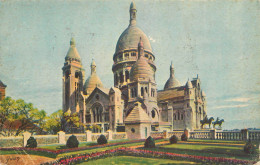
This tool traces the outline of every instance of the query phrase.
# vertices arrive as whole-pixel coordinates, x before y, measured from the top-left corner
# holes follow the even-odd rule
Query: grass
[[[0,149],[0,155],[15,154],[27,154],[43,156],[53,158],[58,158],[62,157],[67,156],[78,154],[90,153],[95,152],[107,150],[116,148],[121,147],[129,147],[133,146],[142,145],[145,143],[143,142],[138,142],[136,143],[124,144],[120,145],[104,147],[100,148],[87,148],[84,150],[78,151],[59,154],[58,155],[46,153],[45,152],[33,151],[14,151],[16,150],[8,151],[1,151]],[[42,146],[38,148],[52,149],[56,150],[60,149],[64,149],[67,147],[64,145],[50,145],[46,146]],[[97,145],[97,143],[95,142],[84,142],[79,144],[81,145],[79,146],[90,146]],[[113,141],[109,141],[109,144],[117,143],[119,142],[123,142],[123,140],[114,140]],[[156,140],[156,142],[160,142],[165,140],[163,139],[159,139],[161,140]],[[129,140],[124,140],[125,141],[131,141]]]
[[[129,147],[133,146],[144,145],[144,142],[136,142],[138,143],[125,144],[113,146],[107,147],[98,148],[92,149],[88,149],[81,151],[70,152],[68,153],[59,154],[58,157],[62,157],[67,156],[78,154],[89,153],[97,152],[107,150],[114,149],[120,147]],[[161,140],[156,140],[156,142],[160,142],[166,140],[164,139],[159,139]]]
[[[230,143],[224,143],[226,144],[225,146],[221,146],[212,144],[205,144],[201,143],[193,144],[180,144],[176,143],[178,144],[174,144],[164,145],[150,150],[159,151],[161,151],[175,153],[193,155],[203,156],[216,157],[220,157],[231,158],[248,160],[252,160],[254,158],[253,157],[245,153],[244,154],[243,147],[245,146],[232,146],[232,144]]]
[[[235,145],[230,141],[208,140],[189,140],[189,142],[195,142],[193,143],[184,143],[180,142],[176,144],[172,144],[164,145],[149,150],[168,152],[175,153],[193,155],[202,156],[217,157],[221,157],[239,159],[248,160],[252,160],[255,158],[243,152],[244,145]],[[125,144],[113,146],[109,146],[100,148],[86,148],[85,150],[59,154],[57,155],[43,152],[27,151],[0,151],[0,155],[15,154],[27,154],[43,156],[53,158],[60,158],[66,156],[74,155],[79,154],[84,154],[97,152],[116,148],[121,147],[126,147],[137,146],[142,145],[143,147],[144,142],[137,142],[135,143]],[[93,163],[106,160],[113,162],[117,160],[119,161],[118,164],[126,163],[133,163],[133,159],[138,164],[151,164],[150,160],[153,160],[149,158],[142,163],[138,163],[142,160],[147,159],[145,158],[133,157],[127,158],[121,157],[117,157],[117,159],[109,158],[98,160],[93,161]],[[65,149],[66,145],[50,145],[46,146],[42,146],[38,148],[52,149],[56,150],[61,149]],[[95,142],[84,142],[79,145],[80,147],[87,146],[92,146],[98,144]],[[130,140],[115,140],[113,141],[109,141],[110,144],[115,143],[126,141]],[[156,140],[156,143],[167,140],[165,139]],[[244,144],[244,142],[236,141],[236,144]],[[157,159],[161,161],[158,163],[164,164],[161,159]],[[181,164],[184,162],[180,162],[176,164]],[[171,160],[167,160],[167,164]],[[126,160],[120,160],[123,158]],[[152,161],[158,161],[156,159]],[[92,165],[92,160],[91,163]]]
[[[44,152],[36,151],[19,151],[13,150],[11,151],[0,151],[0,155],[7,155],[14,154],[25,155],[29,154],[30,155],[35,155],[47,157],[52,158],[56,158],[56,155],[54,154]]]
[[[180,164],[182,165],[198,164],[200,163],[190,161],[178,160],[163,159],[149,158],[140,157],[126,156],[116,156],[112,157],[109,157],[104,159],[92,160],[88,162],[85,162],[79,164],[81,165],[89,164],[94,165],[111,165],[115,164],[126,165],[159,165]]]
[[[67,149],[69,148],[65,146],[67,145],[58,144],[54,144],[56,145],[51,145],[39,146],[38,148],[50,149],[53,150]],[[89,147],[91,146],[98,145],[97,142],[80,142],[79,145],[79,147],[86,147],[90,146]],[[119,140],[112,140],[107,143],[110,144],[122,142],[126,142],[131,140],[125,139],[121,139]]]

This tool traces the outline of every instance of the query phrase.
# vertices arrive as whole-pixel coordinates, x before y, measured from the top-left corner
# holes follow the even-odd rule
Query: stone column
[[[211,129],[213,130],[210,130],[211,137],[209,138],[213,140],[216,139],[216,129]]]
[[[168,132],[169,131],[165,130],[163,132],[163,137],[164,139],[168,138]]]
[[[107,130],[108,136],[108,140],[112,140],[113,138],[113,132],[111,130]]]
[[[92,140],[92,132],[90,130],[86,130],[86,140],[87,142],[91,142]]]
[[[248,131],[247,129],[241,129],[242,140],[245,141],[249,140]]]
[[[24,148],[27,144],[27,140],[31,137],[31,133],[26,131],[26,132],[23,133],[23,146]]]
[[[65,133],[66,132],[60,131],[58,133],[58,143],[61,144],[66,144]]]
[[[184,133],[187,137],[189,140],[190,136],[190,132],[189,134],[190,131],[187,127],[184,131]]]

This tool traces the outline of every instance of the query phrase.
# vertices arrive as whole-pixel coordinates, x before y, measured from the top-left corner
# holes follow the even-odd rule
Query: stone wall
[[[21,136],[17,136],[19,137],[1,137],[0,142],[0,147],[22,147],[23,145],[23,137]]]
[[[25,147],[27,143],[27,141],[31,136],[35,138],[37,142],[38,146],[54,144],[66,144],[66,142],[68,139],[72,134],[65,134],[65,133],[61,131],[56,135],[31,135],[31,133],[27,132],[24,133],[23,136],[13,137],[1,137],[0,140],[0,147]],[[108,130],[107,132],[103,133],[93,133],[90,131],[86,131],[86,133],[78,134],[74,134],[72,135],[76,136],[80,143],[81,142],[88,142],[95,141],[95,143],[101,134],[105,135],[108,140],[121,139],[127,139],[127,136],[125,132],[117,132],[113,133],[112,131]]]
[[[34,135],[33,137],[36,139],[37,143],[37,145],[44,145],[53,144],[57,144],[59,143],[58,138],[58,136],[56,135]]]

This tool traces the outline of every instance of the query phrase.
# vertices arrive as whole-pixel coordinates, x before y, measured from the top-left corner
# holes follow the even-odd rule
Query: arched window
[[[142,86],[141,89],[141,96],[144,96],[144,90]]]
[[[183,114],[181,114],[181,120],[183,120]]]
[[[180,120],[180,113],[178,111],[178,120]]]
[[[151,96],[154,97],[154,89],[151,89]]]
[[[137,88],[134,88],[134,97],[138,96],[137,95]]]
[[[79,72],[76,72],[75,74],[75,78],[79,78]]]
[[[123,72],[120,72],[120,83],[123,83],[124,81],[124,77]]]
[[[152,118],[155,118],[155,110],[152,110]]]
[[[187,109],[189,107],[189,103],[187,103]]]
[[[129,54],[127,52],[125,55],[126,60],[127,59],[129,58]]]
[[[148,93],[148,89],[149,88],[145,87],[145,92]]]
[[[132,51],[131,56],[136,56],[136,54],[137,53],[133,52]]]
[[[201,107],[199,107],[199,112],[201,115]]]
[[[118,85],[118,77],[116,73],[115,72],[114,77],[115,85]]]
[[[129,78],[129,71],[127,69],[125,72],[125,81],[127,82]]]
[[[177,120],[176,114],[174,114],[174,120]]]
[[[94,123],[97,122],[102,122],[102,116],[103,108],[101,104],[96,104],[92,107],[93,115]]]

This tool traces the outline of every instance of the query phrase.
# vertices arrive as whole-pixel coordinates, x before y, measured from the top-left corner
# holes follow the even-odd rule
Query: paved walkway
[[[0,165],[37,165],[46,162],[53,161],[54,159],[46,157],[34,155],[23,155],[15,154],[11,154],[9,155],[0,155]]]

